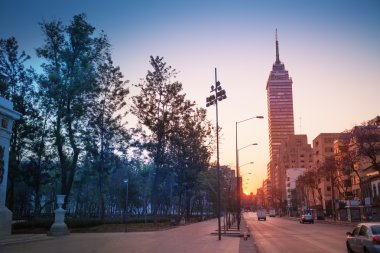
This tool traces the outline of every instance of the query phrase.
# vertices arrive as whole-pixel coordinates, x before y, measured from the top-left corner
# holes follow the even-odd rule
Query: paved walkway
[[[127,252],[146,253],[150,252],[161,253],[181,252],[182,253],[192,252],[201,253],[210,253],[214,252],[223,253],[252,253],[256,252],[251,237],[246,242],[243,238],[234,236],[223,236],[220,242],[217,235],[210,235],[217,229],[217,219],[206,221],[179,227],[163,231],[127,233],[73,233],[67,236],[57,237],[49,237],[45,235],[13,235],[0,238],[0,253],[20,253],[24,252],[31,253],[68,253],[98,253],[102,252],[123,253]],[[247,229],[243,220],[241,230],[243,232]]]

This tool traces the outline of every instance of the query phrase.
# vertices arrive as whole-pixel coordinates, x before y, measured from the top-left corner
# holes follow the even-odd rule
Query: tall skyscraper
[[[272,190],[276,190],[278,183],[275,176],[278,166],[277,161],[278,159],[280,146],[283,141],[286,141],[289,135],[294,135],[294,119],[293,110],[292,81],[284,65],[280,60],[279,55],[279,45],[277,35],[277,29],[276,32],[276,60],[273,66],[268,79],[266,88],[267,92],[269,136],[270,160],[267,169],[267,175],[271,182],[271,186]]]

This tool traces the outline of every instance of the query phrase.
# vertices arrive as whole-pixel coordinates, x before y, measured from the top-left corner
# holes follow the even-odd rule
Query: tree
[[[376,170],[380,172],[380,161],[379,163],[380,155],[380,127],[379,123],[375,124],[365,123],[360,126],[357,126],[352,129],[350,133],[351,145],[353,146],[357,156],[363,157],[369,160],[370,165]]]
[[[210,136],[212,131],[212,127],[209,121],[206,120],[206,111],[203,109],[194,109],[186,111],[177,123],[178,127],[177,134],[170,136],[170,155],[174,172],[176,177],[178,186],[179,201],[180,205],[183,195],[185,199],[185,206],[186,216],[189,217],[191,209],[191,200],[195,193],[194,188],[197,181],[197,178],[200,172],[207,170],[211,153],[210,150]]]
[[[133,105],[131,110],[133,114],[137,116],[139,122],[149,130],[148,139],[146,147],[150,154],[155,166],[153,178],[152,197],[152,206],[154,219],[154,223],[157,224],[158,197],[160,193],[159,185],[160,181],[166,177],[168,172],[168,162],[167,158],[169,143],[169,137],[177,132],[176,124],[184,113],[192,107],[193,103],[185,100],[185,94],[182,93],[182,84],[178,82],[172,82],[172,79],[175,78],[176,71],[169,66],[167,66],[162,57],[155,57],[150,56],[150,61],[153,71],[149,71],[144,81],[136,86],[140,89],[140,94],[133,97]]]
[[[97,90],[96,69],[103,61],[109,46],[106,36],[102,34],[98,37],[94,36],[95,28],[87,23],[85,14],[80,14],[74,16],[69,26],[63,26],[60,21],[42,22],[40,25],[45,38],[45,44],[41,47],[37,49],[37,55],[46,61],[41,65],[45,73],[40,78],[39,83],[39,87],[44,100],[43,104],[47,110],[51,110],[52,118],[49,125],[53,134],[53,144],[57,152],[61,175],[61,194],[66,195],[65,202],[66,205],[77,169],[78,162],[83,148],[83,139],[86,135],[85,127],[87,110],[91,105]]]
[[[343,158],[342,162],[346,159],[342,157],[326,157],[324,161],[318,170],[319,175],[323,177],[328,178],[331,182],[331,186],[332,194],[331,199],[332,213],[335,220],[336,218],[335,199],[336,193],[335,195],[335,190],[336,188],[341,192],[344,188],[341,187],[342,177],[348,173],[343,173],[346,168],[347,167],[342,167],[343,165],[339,159]]]
[[[18,48],[18,43],[14,37],[6,39],[0,39],[0,96],[4,97],[12,102],[14,109],[22,114],[22,118],[14,123],[12,133],[10,144],[8,191],[8,207],[13,210],[14,188],[16,180],[21,178],[20,172],[22,165],[22,161],[27,159],[28,156],[32,156],[36,151],[32,149],[39,130],[42,126],[41,116],[38,111],[38,97],[33,82],[35,78],[34,70],[31,68],[26,69],[25,64],[31,58],[23,51],[19,55]],[[39,201],[38,193],[36,191],[36,199]]]
[[[296,187],[301,198],[303,203],[306,205],[306,209],[310,209],[311,207],[311,201],[313,201],[315,206],[316,203],[315,198],[315,189],[318,188],[317,175],[316,177],[317,173],[315,171],[311,170],[310,171],[306,171],[301,175],[300,175],[296,181]]]
[[[336,166],[338,167],[338,171],[340,171],[343,173],[350,172],[352,177],[356,178],[359,182],[359,191],[353,194],[360,199],[362,198],[362,193],[363,179],[362,170],[359,165],[362,158],[360,153],[358,152],[358,148],[354,141],[353,131],[345,131],[339,138],[339,143],[338,151],[335,156],[336,158]]]
[[[276,205],[276,209],[281,210],[279,209],[283,210],[284,208],[283,201],[284,189],[282,189],[273,185],[271,189],[271,199],[273,200],[273,204]],[[268,207],[265,208],[269,208],[269,205]]]
[[[307,191],[307,180],[305,175],[301,175],[297,178],[296,183],[296,188],[298,201],[302,208],[304,204],[305,205],[307,206],[306,208],[308,208],[308,202]]]
[[[319,199],[321,200],[322,198],[319,190],[318,183],[318,175],[317,171],[313,170],[309,170],[305,172],[305,173],[307,181],[306,181],[308,188],[308,194],[310,194],[311,192],[313,203],[315,206],[316,204],[316,199],[315,192],[319,193]]]
[[[86,146],[86,150],[91,157],[95,168],[98,174],[99,206],[99,217],[104,218],[104,203],[103,184],[112,167],[112,158],[116,150],[120,152],[124,150],[128,147],[129,136],[122,122],[122,117],[126,115],[127,111],[126,106],[126,98],[129,93],[127,85],[129,81],[123,81],[123,76],[119,67],[113,66],[113,61],[108,53],[104,63],[98,66],[97,82],[98,82],[96,95],[92,105],[88,110],[87,133],[85,140]]]

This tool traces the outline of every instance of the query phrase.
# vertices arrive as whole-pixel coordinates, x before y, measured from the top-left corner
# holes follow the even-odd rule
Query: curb
[[[354,226],[360,223],[356,222],[352,222],[338,221],[319,220],[314,220],[315,223],[326,224],[339,225],[350,226]],[[300,219],[296,217],[290,217],[282,216],[284,217],[279,217],[285,219],[297,221]]]
[[[55,237],[48,236],[44,234],[32,235],[27,234],[23,235],[12,235],[4,237],[0,239],[0,247],[3,246],[14,244],[22,243],[35,242],[40,241],[51,240],[55,238]]]

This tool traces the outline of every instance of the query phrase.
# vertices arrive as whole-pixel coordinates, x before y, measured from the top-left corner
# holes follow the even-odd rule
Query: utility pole
[[[221,224],[220,215],[221,217],[220,210],[221,206],[220,187],[220,174],[219,153],[219,135],[218,114],[218,101],[220,101],[227,98],[226,93],[224,89],[223,90],[219,81],[217,81],[217,70],[215,67],[215,88],[212,84],[210,93],[215,93],[215,95],[213,94],[206,98],[206,107],[208,107],[214,104],[215,104],[216,108],[216,125],[217,147],[217,206],[218,228],[218,237],[220,241],[221,239]]]

